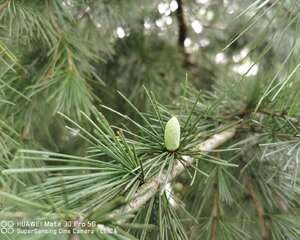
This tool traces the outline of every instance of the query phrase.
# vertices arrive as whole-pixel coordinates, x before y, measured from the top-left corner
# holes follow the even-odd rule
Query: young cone
[[[165,146],[167,150],[172,152],[177,150],[179,148],[180,142],[180,125],[178,120],[174,115],[166,124],[164,136]]]

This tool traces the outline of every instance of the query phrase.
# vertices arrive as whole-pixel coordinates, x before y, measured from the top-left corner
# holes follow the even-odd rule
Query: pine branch
[[[188,30],[186,21],[184,13],[183,4],[183,0],[177,0],[178,7],[176,13],[178,24],[179,29],[178,30],[178,44],[180,48],[183,53],[184,57],[184,65],[188,66],[191,65],[192,65],[192,63],[190,59],[190,55],[186,50],[185,45],[184,47],[184,42],[187,37],[187,34]]]
[[[187,27],[185,19],[183,7],[183,3],[182,0],[177,0],[178,6],[178,8],[176,12],[176,16],[178,21],[179,28],[178,43],[181,48],[184,49],[184,42],[187,37]]]
[[[249,176],[245,176],[245,184],[248,191],[254,203],[259,219],[261,230],[261,239],[264,240],[268,240],[269,238],[269,236],[266,222],[264,209],[263,208],[260,203],[258,199],[255,191],[254,188],[251,177]]]
[[[186,167],[190,166],[194,162],[194,158],[187,156],[182,156],[182,160],[177,160],[170,174],[166,171],[160,175],[156,176],[144,184],[138,189],[133,198],[126,206],[111,213],[110,216],[112,218],[124,215],[138,211],[143,205],[155,195],[166,182],[170,182],[185,171]],[[210,138],[200,144],[196,149],[196,150],[204,152],[209,152],[215,149],[230,139],[235,135],[236,128],[232,128],[219,133],[214,135]],[[100,225],[98,226],[101,228],[104,226]]]
[[[217,240],[217,227],[219,220],[219,192],[217,184],[215,184],[213,189],[212,198],[212,205],[213,203],[212,212],[212,221],[211,236],[211,240]]]

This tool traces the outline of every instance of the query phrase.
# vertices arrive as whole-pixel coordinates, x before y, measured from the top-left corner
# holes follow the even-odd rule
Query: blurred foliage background
[[[270,79],[275,70],[285,61],[286,55],[290,52],[286,65],[296,61],[294,52],[297,51],[298,15],[296,1],[210,1],[200,0],[174,1],[128,2],[111,1],[46,1],[1,1],[1,38],[3,61],[2,85],[9,85],[1,90],[5,100],[15,104],[1,104],[1,116],[8,121],[12,121],[22,141],[50,150],[65,151],[63,147],[70,148],[68,133],[62,130],[63,123],[55,116],[58,111],[78,119],[80,111],[90,113],[104,104],[124,113],[130,113],[117,91],[121,92],[142,110],[147,108],[143,86],[156,92],[161,103],[173,103],[180,95],[183,83],[187,80],[197,90],[213,89],[213,84],[221,84],[229,79],[232,84],[240,79],[261,79],[263,85],[263,79]],[[284,68],[282,75],[289,73],[288,68]]]

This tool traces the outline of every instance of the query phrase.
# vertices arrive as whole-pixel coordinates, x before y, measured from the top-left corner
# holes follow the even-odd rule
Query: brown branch
[[[184,42],[187,37],[187,27],[186,23],[185,18],[183,7],[183,0],[177,0],[178,8],[176,12],[176,14],[178,22],[179,27],[178,38],[178,42],[179,46],[183,49],[185,48],[184,46]]]
[[[242,117],[245,116],[249,115],[253,113],[259,114],[266,115],[273,117],[281,117],[283,118],[288,116],[288,113],[284,111],[280,112],[272,112],[267,110],[261,109],[260,109],[256,111],[255,110],[254,108],[247,108],[242,110],[237,114]]]
[[[269,238],[268,230],[266,220],[265,213],[263,208],[260,203],[253,186],[252,179],[250,176],[245,176],[245,182],[246,188],[248,191],[254,203],[259,219],[261,231],[261,239],[264,240],[268,240]]]
[[[176,11],[176,15],[178,23],[178,44],[184,56],[184,65],[186,66],[193,65],[192,61],[191,63],[190,55],[187,51],[184,45],[184,43],[187,37],[188,29],[185,17],[183,4],[183,0],[177,0],[178,7]]]
[[[213,204],[212,211],[212,219],[211,236],[211,240],[216,240],[217,238],[217,227],[219,220],[219,192],[217,184],[215,184],[213,189],[212,198],[212,206]]]
[[[256,116],[266,116],[274,118],[279,118],[284,119],[300,127],[299,122],[298,120],[299,116],[295,116],[293,117],[289,116],[288,112],[286,111],[275,111],[273,112],[265,109],[261,109],[255,110],[255,108],[244,108],[246,109],[242,109],[236,113],[225,112],[220,114],[219,118],[226,119],[232,119],[236,117],[243,118],[245,118],[250,116],[253,114]]]

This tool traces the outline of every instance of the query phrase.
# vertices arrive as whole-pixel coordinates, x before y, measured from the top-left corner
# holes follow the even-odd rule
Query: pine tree
[[[299,55],[300,5],[298,1],[262,0],[245,1],[235,0],[155,0],[151,1],[61,0],[0,0],[0,235],[1,239],[104,239],[198,239],[221,240],[245,239],[278,240],[300,240],[300,108]],[[38,226],[24,226],[27,224],[42,224]]]

